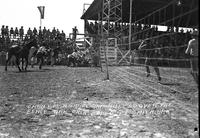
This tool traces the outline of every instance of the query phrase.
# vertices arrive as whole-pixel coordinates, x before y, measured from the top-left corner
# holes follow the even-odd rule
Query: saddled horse
[[[8,58],[6,59],[5,70],[6,72],[7,70],[7,65],[12,56],[15,56],[16,58],[16,63],[18,68],[20,72],[23,70],[27,71],[25,70],[27,70],[28,62],[28,60],[29,52],[32,46],[36,47],[37,49],[37,42],[36,38],[32,38],[34,39],[29,40],[29,42],[23,43],[22,46],[18,45],[14,45],[9,48],[8,53]],[[22,62],[22,66],[21,68],[19,67],[20,61],[21,60]],[[23,65],[24,67],[24,61],[25,59],[26,63],[25,69],[24,68]]]

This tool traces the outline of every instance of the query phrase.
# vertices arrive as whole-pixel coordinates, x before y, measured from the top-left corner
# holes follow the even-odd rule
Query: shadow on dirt
[[[170,86],[180,86],[180,83],[176,83],[168,82],[160,82],[160,84]]]
[[[52,69],[43,69],[39,70],[30,70],[24,71],[18,72],[20,71],[13,71],[16,73],[22,73],[35,72],[47,72],[51,70]]]

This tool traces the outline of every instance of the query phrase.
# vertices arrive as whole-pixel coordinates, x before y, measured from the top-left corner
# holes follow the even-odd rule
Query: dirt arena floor
[[[105,80],[106,76],[106,72],[104,67],[102,72],[100,68],[87,67],[77,67],[77,68],[61,66],[49,67],[43,67],[42,71],[37,68],[31,68],[26,72],[20,72],[15,68],[9,67],[7,72],[4,71],[4,67],[0,66],[0,138],[52,138],[135,138],[193,138],[198,136],[198,89],[190,74],[188,69],[168,68],[161,68],[162,81],[158,82],[153,69],[151,76],[147,78],[145,72],[145,68],[141,67],[131,66],[109,67],[109,74],[110,80]]]

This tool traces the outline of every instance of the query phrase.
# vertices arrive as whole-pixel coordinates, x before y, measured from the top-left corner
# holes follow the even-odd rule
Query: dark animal
[[[9,48],[8,53],[8,58],[6,60],[5,71],[7,71],[7,65],[12,56],[15,56],[16,58],[16,63],[18,68],[20,72],[23,70],[27,71],[26,70],[27,70],[28,62],[29,52],[32,46],[36,47],[37,49],[37,41],[34,37],[33,39],[29,40],[29,42],[25,42],[21,45],[23,46],[18,45],[14,45]],[[21,68],[19,67],[20,61],[21,60],[22,62],[22,66]],[[24,69],[23,65],[24,67],[24,61],[25,59],[26,63],[25,69]]]

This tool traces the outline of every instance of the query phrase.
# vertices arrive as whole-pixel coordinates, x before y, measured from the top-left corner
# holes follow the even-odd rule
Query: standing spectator
[[[191,73],[193,77],[197,84],[197,86],[199,81],[198,78],[199,77],[198,70],[198,31],[193,31],[191,35],[192,35],[192,39],[188,42],[188,46],[185,52],[185,53],[190,55],[191,56],[190,60],[191,68]]]
[[[49,40],[50,39],[51,33],[49,29],[46,31],[46,39]]]
[[[20,39],[23,40],[24,30],[22,25],[19,31],[20,35]]]
[[[5,29],[4,25],[2,25],[1,32],[2,38],[5,34]]]
[[[42,40],[43,36],[42,35],[42,30],[40,25],[39,30],[39,34],[38,34],[39,36],[39,40]]]
[[[72,29],[73,35],[72,39],[73,39],[75,42],[76,38],[78,32],[78,28],[77,30],[76,26]]]
[[[55,26],[52,31],[52,35],[54,39],[56,35],[56,31]]]
[[[47,32],[46,27],[44,27],[42,32],[43,34],[43,36],[46,40],[46,35],[47,37],[46,32]]]
[[[5,32],[5,36],[8,36],[9,35],[9,31],[8,26],[6,26],[5,30],[4,34]]]
[[[37,30],[34,26],[33,33],[33,35],[36,36],[37,34]]]
[[[31,38],[32,38],[33,33],[31,29],[29,28],[27,32],[28,37]]]
[[[11,27],[10,32],[10,37],[14,37],[14,32],[13,27]]]
[[[65,40],[66,35],[65,34],[63,30],[62,30],[61,34],[62,38],[63,43]]]
[[[18,28],[16,26],[14,33],[14,38],[18,37],[19,33]]]

